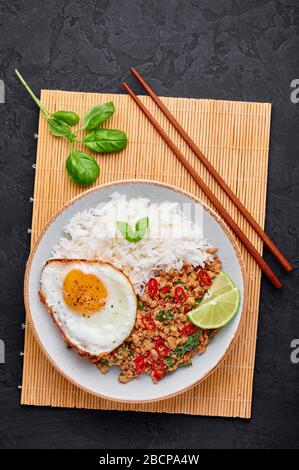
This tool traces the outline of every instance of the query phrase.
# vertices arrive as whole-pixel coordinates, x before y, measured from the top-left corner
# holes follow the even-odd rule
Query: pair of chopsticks
[[[123,83],[123,87],[132,98],[160,135],[177,157],[212,203],[219,213],[223,218],[255,260],[263,272],[277,289],[283,285],[270,267],[258,252],[240,228],[199,175],[158,123],[138,97],[134,93],[127,83]],[[250,224],[282,266],[289,273],[293,268],[289,262],[274,243],[264,231],[237,197],[190,137],[167,108],[135,69],[131,67],[131,72],[142,86],[146,92],[153,100],[188,145],[200,160],[217,182],[234,203],[238,209]]]

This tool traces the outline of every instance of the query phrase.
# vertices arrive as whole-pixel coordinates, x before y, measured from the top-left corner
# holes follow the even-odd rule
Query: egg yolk
[[[72,310],[85,316],[88,316],[100,310],[105,304],[108,295],[106,287],[100,279],[95,274],[86,274],[79,270],[75,269],[69,272],[64,279],[63,288],[63,297],[65,302]]]

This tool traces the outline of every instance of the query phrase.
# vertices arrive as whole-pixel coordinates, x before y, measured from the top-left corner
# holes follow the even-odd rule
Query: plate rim
[[[23,289],[26,318],[29,322],[37,342],[42,351],[52,366],[67,380],[78,388],[91,395],[110,401],[121,403],[129,403],[133,404],[152,403],[173,398],[187,392],[207,379],[224,361],[232,350],[240,334],[245,318],[248,301],[248,276],[246,271],[245,262],[239,246],[230,229],[216,211],[195,195],[179,187],[166,183],[155,180],[141,179],[123,179],[101,184],[86,190],[81,193],[62,205],[50,218],[46,223],[31,248],[27,262],[24,277],[24,284]],[[244,289],[243,294],[243,304],[238,327],[233,337],[223,355],[214,366],[199,379],[180,390],[163,396],[151,399],[144,399],[138,400],[134,399],[124,400],[92,391],[80,384],[70,377],[61,369],[59,365],[50,355],[40,339],[31,315],[29,295],[29,284],[31,269],[35,254],[42,239],[47,230],[64,211],[81,199],[87,197],[90,193],[114,186],[128,185],[126,184],[148,184],[168,189],[186,196],[195,203],[199,204],[213,217],[223,230],[231,243],[240,266]]]

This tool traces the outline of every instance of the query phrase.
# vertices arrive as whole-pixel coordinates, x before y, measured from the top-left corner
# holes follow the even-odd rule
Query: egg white
[[[110,352],[120,345],[129,335],[134,325],[137,307],[137,302],[133,287],[128,278],[119,270],[110,264],[94,261],[58,260],[52,259],[44,266],[41,277],[41,296],[68,343],[82,353],[92,356],[98,356]],[[85,317],[79,313],[73,311],[65,302],[63,296],[63,286],[64,280],[68,273],[76,268],[86,274],[92,274],[98,277],[106,287],[108,295],[105,305],[99,312],[94,313],[89,317]]]

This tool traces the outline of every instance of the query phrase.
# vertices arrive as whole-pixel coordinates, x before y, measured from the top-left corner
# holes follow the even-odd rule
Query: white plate
[[[217,215],[203,203],[190,194],[170,186],[154,182],[133,180],[118,182],[100,186],[83,193],[61,209],[49,222],[40,235],[32,251],[26,268],[24,292],[26,310],[40,345],[55,368],[69,380],[83,389],[91,393],[111,400],[139,402],[159,400],[182,392],[203,380],[218,367],[232,346],[237,336],[245,309],[246,283],[244,264],[239,248],[227,227]],[[168,375],[157,384],[153,384],[149,376],[145,374],[125,385],[118,382],[118,369],[112,368],[108,374],[102,375],[97,368],[86,360],[81,358],[73,351],[67,348],[58,329],[39,300],[38,295],[40,277],[42,268],[47,259],[51,257],[51,249],[63,234],[63,229],[72,217],[78,212],[94,207],[99,203],[108,201],[109,196],[116,190],[129,198],[148,197],[154,202],[170,201],[182,204],[192,202],[192,209],[202,210],[202,218],[204,234],[212,244],[219,248],[219,256],[223,264],[223,270],[229,274],[241,292],[241,301],[238,313],[232,321],[224,328],[220,332],[209,345],[205,354],[194,358],[192,367],[182,367],[173,373]]]

